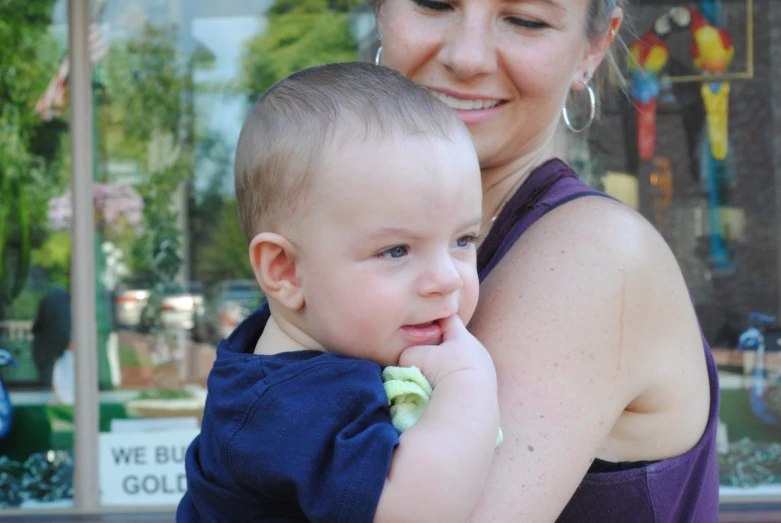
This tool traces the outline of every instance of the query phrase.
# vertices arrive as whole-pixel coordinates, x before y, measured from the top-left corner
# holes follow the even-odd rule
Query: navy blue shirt
[[[393,451],[398,443],[398,431],[392,426],[379,365],[369,361],[313,351],[284,352],[270,357],[253,354],[256,343],[269,317],[268,307],[264,305],[250,315],[227,340],[221,341],[217,348],[217,357],[207,381],[208,393],[200,432],[187,451],[185,463],[188,489],[177,510],[177,522],[220,521],[254,521],[372,522],[388,472]]]

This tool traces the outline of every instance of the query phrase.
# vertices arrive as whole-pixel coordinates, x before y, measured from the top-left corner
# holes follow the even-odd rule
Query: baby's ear
[[[269,299],[272,299],[284,307],[293,310],[300,310],[304,304],[304,300],[299,278],[297,272],[297,259],[295,247],[288,239],[278,233],[264,232],[255,236],[250,243],[249,250],[250,261],[257,280],[261,288]]]

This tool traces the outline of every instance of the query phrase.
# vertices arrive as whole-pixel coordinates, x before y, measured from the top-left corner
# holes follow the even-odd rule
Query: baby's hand
[[[439,345],[427,345],[413,346],[406,349],[400,355],[399,365],[403,367],[415,366],[420,369],[433,388],[450,375],[461,372],[466,371],[495,382],[495,369],[491,358],[484,346],[468,331],[458,315],[455,314],[441,321],[441,326],[443,333],[443,342]]]

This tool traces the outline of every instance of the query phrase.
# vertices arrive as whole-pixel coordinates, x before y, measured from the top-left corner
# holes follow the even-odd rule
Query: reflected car
[[[196,324],[196,318],[203,315],[205,290],[202,284],[195,282],[185,284],[168,284],[163,287],[159,297],[159,304],[160,320],[163,327],[168,330],[177,330],[192,331]]]
[[[142,313],[148,302],[151,292],[148,284],[141,282],[128,282],[119,284],[114,294],[114,305],[115,325],[120,328],[131,329],[138,328],[141,322]]]
[[[221,339],[228,337],[238,324],[266,298],[254,280],[231,280],[218,283],[211,290],[204,311],[204,315],[200,318],[196,327],[196,334],[198,338],[216,343]]]

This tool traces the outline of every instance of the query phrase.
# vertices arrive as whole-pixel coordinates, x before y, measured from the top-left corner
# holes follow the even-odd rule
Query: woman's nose
[[[458,79],[466,79],[495,71],[497,67],[497,58],[495,50],[492,25],[485,13],[480,13],[480,6],[472,7],[468,5],[462,7],[462,11],[457,23],[445,36],[445,42],[441,49],[439,58],[442,64],[450,70]]]

